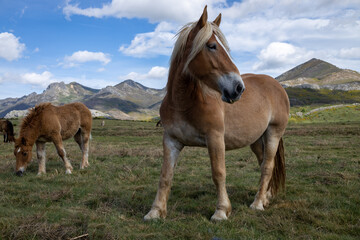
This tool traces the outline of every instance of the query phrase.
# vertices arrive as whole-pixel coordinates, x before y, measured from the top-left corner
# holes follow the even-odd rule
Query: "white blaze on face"
[[[229,58],[235,66],[236,66],[236,65],[227,49],[223,44],[218,37],[218,36],[215,35],[215,37],[217,41],[224,50],[228,56]]]
[[[24,172],[25,168],[23,166],[21,167],[20,167],[18,171]]]
[[[18,154],[21,150],[20,146],[17,151]]]

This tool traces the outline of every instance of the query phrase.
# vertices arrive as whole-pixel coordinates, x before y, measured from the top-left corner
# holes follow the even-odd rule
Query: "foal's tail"
[[[7,127],[8,141],[10,142],[15,141],[14,132],[13,124],[8,120],[6,121],[7,123]]]
[[[283,141],[281,137],[279,143],[275,158],[275,165],[273,170],[272,177],[269,184],[268,189],[271,189],[271,193],[274,197],[280,188],[285,189],[285,180],[286,176],[285,161],[284,150]]]

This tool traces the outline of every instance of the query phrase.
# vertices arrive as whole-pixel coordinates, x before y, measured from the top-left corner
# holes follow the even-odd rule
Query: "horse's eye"
[[[23,156],[27,156],[27,152],[23,152],[22,154]]]
[[[216,50],[217,46],[217,44],[215,43],[210,43],[206,45],[208,46],[207,47],[211,50],[213,51]]]

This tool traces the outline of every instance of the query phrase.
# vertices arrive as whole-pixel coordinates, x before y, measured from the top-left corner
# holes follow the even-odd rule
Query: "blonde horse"
[[[289,109],[289,102],[287,94],[278,82],[270,76],[251,74],[240,75],[238,69],[231,60],[227,43],[219,27],[221,20],[221,14],[212,22],[207,22],[207,11],[206,6],[202,15],[198,21],[184,26],[179,33],[171,58],[167,87],[167,92],[160,109],[161,120],[164,128],[163,143],[163,161],[158,189],[156,196],[151,209],[143,219],[147,220],[166,217],[167,211],[167,204],[174,171],[180,151],[186,146],[196,146],[207,147],[210,158],[212,171],[212,177],[216,187],[218,199],[215,212],[211,218],[213,220],[226,220],[231,212],[231,206],[226,189],[225,150],[241,148],[249,145],[256,156],[261,167],[261,174],[260,187],[250,208],[262,210],[269,204],[270,199],[285,183],[285,162],[282,138],[288,121]]]
[[[32,149],[34,144],[36,144],[37,157],[39,162],[39,166],[38,175],[46,173],[45,144],[47,142],[53,142],[60,157],[64,162],[66,170],[66,173],[71,174],[73,168],[69,160],[66,156],[65,150],[63,146],[63,140],[73,137],[79,146],[82,152],[82,161],[80,165],[81,170],[85,167],[89,166],[88,160],[89,140],[91,132],[92,118],[90,110],[83,103],[73,103],[57,107],[52,105],[49,103],[43,103],[30,110],[30,112],[23,120],[20,129],[20,136],[16,140],[14,154],[16,157],[16,174],[21,177],[32,158]]]

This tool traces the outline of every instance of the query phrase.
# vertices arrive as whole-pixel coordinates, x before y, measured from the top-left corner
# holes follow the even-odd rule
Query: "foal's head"
[[[18,176],[22,176],[22,175],[25,170],[27,166],[31,161],[32,157],[32,146],[28,145],[24,137],[22,137],[20,138],[15,140],[15,147],[14,154],[16,158],[16,175]]]
[[[177,41],[175,45],[171,61],[173,66],[174,61],[185,61],[183,71],[187,72],[201,83],[201,85],[205,86],[220,93],[224,102],[232,103],[238,100],[245,89],[244,84],[237,68],[233,62],[229,53],[229,48],[226,40],[219,28],[221,20],[221,14],[212,22],[207,22],[207,7],[205,7],[203,13],[198,21],[187,25],[179,32]]]

